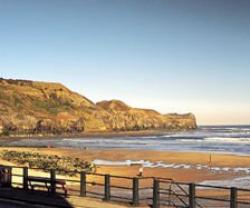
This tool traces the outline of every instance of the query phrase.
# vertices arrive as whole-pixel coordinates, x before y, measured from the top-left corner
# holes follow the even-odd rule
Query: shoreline
[[[64,140],[76,140],[75,142],[87,140],[92,138],[94,140],[91,142],[97,142],[103,139],[110,139],[116,141],[115,139],[120,139],[116,133],[112,138],[109,133],[105,135],[107,136],[100,137],[99,134],[95,134],[96,136],[90,134],[83,137],[82,136],[76,137],[38,137],[40,138],[34,137],[29,138],[25,137],[21,137],[15,138],[14,137],[8,138],[0,138],[0,148],[29,148],[46,149],[50,148],[50,150],[57,149],[65,149],[74,150],[79,151],[77,150],[92,151],[128,151],[147,152],[152,151],[150,152],[175,153],[190,153],[205,154],[226,155],[233,156],[250,157],[250,152],[245,152],[223,151],[196,149],[181,149],[175,148],[171,149],[171,148],[167,149],[147,148],[144,149],[139,147],[120,147],[106,146],[106,147],[86,145],[87,146],[77,146],[57,145]],[[137,137],[135,136],[140,136],[138,139],[141,137],[142,140],[148,137],[148,138],[153,140],[155,136],[156,137],[161,135],[166,136],[167,132],[159,132],[159,135],[154,134],[132,135],[128,135],[125,138],[123,134],[118,135],[125,139],[129,141]],[[35,143],[29,144],[29,140],[34,140],[34,142],[38,142],[38,144]],[[16,144],[13,142],[20,142],[24,139],[23,144]],[[52,144],[54,140],[55,144]],[[43,142],[40,145],[39,142]],[[168,140],[167,136],[165,139]]]
[[[32,149],[50,149],[53,153],[53,149],[60,149],[82,151],[127,151],[146,152],[152,152],[171,153],[178,153],[183,154],[181,153],[193,154],[191,153],[198,154],[217,155],[221,155],[245,157],[250,157],[250,152],[249,154],[245,153],[229,152],[216,151],[202,150],[174,150],[168,149],[170,150],[166,150],[158,149],[160,150],[154,149],[142,149],[130,148],[132,149],[126,148],[120,148],[114,147],[116,148],[112,148],[106,147],[108,148],[88,147],[69,147],[65,146],[59,147],[61,146],[56,147],[48,145],[40,146],[30,146],[22,145],[24,146],[18,145],[14,146],[3,144],[3,146],[0,142],[0,150],[3,148],[13,148]],[[65,139],[69,139],[67,138],[58,138],[58,140]],[[19,139],[13,139],[13,141],[19,141]],[[48,138],[47,140],[53,139],[55,138]],[[83,140],[88,138],[82,138]],[[78,139],[76,138],[71,138],[74,139]],[[1,138],[0,141],[1,143]],[[250,163],[249,166],[250,168]]]
[[[148,136],[159,136],[182,132],[189,132],[197,130],[199,127],[195,129],[172,130],[160,129],[154,130],[150,130],[130,131],[97,131],[85,132],[78,134],[71,134],[51,135],[16,135],[4,136],[0,136],[0,140],[4,140],[11,139],[15,140],[22,139],[59,139],[70,138],[74,139],[87,138],[97,138],[101,137],[106,138],[124,137]]]

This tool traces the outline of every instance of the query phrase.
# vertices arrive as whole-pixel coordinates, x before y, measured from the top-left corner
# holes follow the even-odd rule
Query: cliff
[[[94,131],[126,131],[133,130],[156,129],[178,130],[179,129],[192,129],[196,128],[196,124],[195,117],[191,114],[180,115],[174,114],[163,115],[153,110],[133,108],[118,100],[107,101],[103,101],[96,104],[80,94],[73,92],[61,84],[55,83],[36,82],[24,80],[14,80],[0,79],[0,135],[6,135],[13,134],[17,135],[28,134],[47,134],[80,133]]]

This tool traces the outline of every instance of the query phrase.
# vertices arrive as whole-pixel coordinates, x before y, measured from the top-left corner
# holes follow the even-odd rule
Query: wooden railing
[[[154,208],[167,207],[167,206],[185,208],[213,208],[217,207],[240,208],[245,208],[250,207],[250,189],[232,188],[216,186],[202,185],[198,184],[177,182],[171,179],[152,177],[136,177],[116,176],[114,175],[72,171],[72,175],[75,174],[74,178],[60,175],[53,169],[48,170],[44,169],[21,167],[12,167],[12,186],[27,190],[28,188],[28,177],[31,176],[33,171],[43,171],[44,177],[49,178],[52,182],[50,188],[60,195],[60,190],[56,188],[56,183],[52,183],[56,179],[62,179],[66,181],[69,196],[70,195],[74,195],[82,197],[94,197],[102,199],[106,201],[117,201],[133,205],[134,206],[146,205],[151,206]]]
[[[154,190],[153,203],[153,208],[158,208],[162,206],[168,206],[184,208],[211,208],[222,207],[235,208],[240,207],[245,208],[250,207],[250,189],[245,189],[233,187],[229,187],[215,186],[205,185],[190,183],[177,182],[172,180],[164,180],[155,178],[153,190]]]

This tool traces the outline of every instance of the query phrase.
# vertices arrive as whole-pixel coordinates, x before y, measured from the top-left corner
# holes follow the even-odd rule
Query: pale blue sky
[[[0,77],[62,82],[70,88],[88,97],[94,101],[113,98],[122,100],[133,106],[149,108],[153,108],[163,113],[174,112],[192,112],[196,114],[199,124],[250,124],[250,0],[166,0],[162,1],[152,0],[66,0],[0,0]]]

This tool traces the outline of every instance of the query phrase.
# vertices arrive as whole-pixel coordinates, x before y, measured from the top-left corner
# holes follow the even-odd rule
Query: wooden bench
[[[30,176],[26,179],[28,180],[28,184],[31,190],[34,191],[36,187],[41,188],[42,188],[46,187],[48,191],[48,194],[52,193],[52,180],[50,178],[36,177]],[[57,180],[53,181],[55,184],[55,188],[60,188],[56,185],[60,185],[60,187],[64,192],[65,197],[67,197],[68,189],[67,191],[66,185],[66,181],[62,179],[55,179]]]

